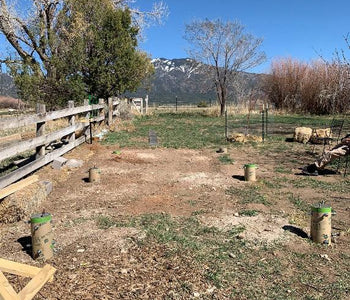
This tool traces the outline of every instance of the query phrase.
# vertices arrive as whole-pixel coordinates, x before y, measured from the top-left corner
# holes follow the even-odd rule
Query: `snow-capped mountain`
[[[216,101],[216,93],[212,81],[207,75],[208,67],[188,58],[175,59],[157,58],[152,60],[155,69],[155,73],[147,83],[135,93],[132,93],[131,96],[135,96],[144,97],[147,93],[151,102],[159,104],[168,103],[174,104],[177,98],[178,104],[187,103],[196,104],[201,101],[212,102]],[[247,73],[242,72],[238,78],[243,89],[249,89],[259,84],[263,75]]]
[[[186,59],[175,59],[171,60],[162,58],[156,58],[151,61],[155,68],[159,73],[164,75],[173,72],[173,73],[178,71],[186,74],[188,79],[192,74],[199,74],[200,72],[200,65],[196,64],[196,62],[195,61],[188,58]]]

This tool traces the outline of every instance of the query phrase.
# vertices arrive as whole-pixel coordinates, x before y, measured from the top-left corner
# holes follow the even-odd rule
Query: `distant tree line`
[[[345,59],[338,56],[330,62],[321,59],[310,63],[303,62],[290,58],[277,60],[272,63],[270,74],[265,77],[263,88],[268,98],[277,108],[291,112],[319,114],[327,114],[344,113],[350,109],[350,71],[349,66]]]

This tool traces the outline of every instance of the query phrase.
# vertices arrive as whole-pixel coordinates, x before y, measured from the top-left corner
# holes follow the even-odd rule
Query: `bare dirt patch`
[[[78,169],[56,171],[47,166],[38,172],[41,180],[51,180],[54,185],[53,191],[39,209],[44,209],[53,215],[53,227],[58,250],[53,259],[48,262],[58,269],[55,281],[46,285],[37,299],[233,299],[228,289],[220,289],[214,265],[201,264],[199,260],[192,258],[188,249],[172,250],[170,246],[155,242],[145,243],[146,232],[140,227],[129,226],[125,220],[156,213],[170,215],[174,218],[197,217],[203,226],[214,227],[220,231],[229,231],[240,226],[244,227],[240,237],[232,235],[231,239],[240,239],[259,248],[264,245],[278,248],[253,255],[248,248],[233,248],[222,253],[225,257],[232,255],[231,265],[237,275],[230,286],[238,290],[246,285],[244,274],[254,274],[245,262],[237,262],[239,255],[246,255],[249,261],[267,272],[256,280],[260,282],[261,291],[273,284],[263,276],[275,276],[273,280],[283,285],[283,276],[290,278],[293,272],[298,272],[298,266],[293,265],[293,258],[288,256],[289,250],[301,255],[317,255],[325,253],[336,261],[342,255],[350,255],[348,247],[349,203],[339,191],[323,191],[316,194],[312,186],[306,186],[304,181],[298,181],[298,167],[305,162],[295,150],[288,159],[298,157],[298,163],[286,160],[284,152],[268,156],[251,147],[229,149],[229,154],[235,163],[226,165],[219,161],[219,154],[213,149],[198,150],[150,149],[122,149],[116,154],[117,147],[94,144],[81,146],[65,156],[84,160],[84,165]],[[342,219],[334,223],[343,233],[333,248],[311,248],[309,241],[281,228],[291,222],[308,233],[310,219],[298,209],[321,198],[334,199],[333,205]],[[32,260],[19,241],[30,234],[29,225],[21,221],[12,225],[1,225],[0,255],[5,258],[34,265],[41,264]],[[243,164],[254,161],[259,166],[256,184],[240,180],[244,173]],[[95,165],[101,170],[101,183],[87,183],[88,170]],[[232,187],[254,192],[249,201],[237,193],[227,191]],[[325,176],[318,179],[320,184],[336,184],[340,178],[335,176]],[[162,225],[162,233],[167,239],[168,225]],[[263,267],[267,261],[277,262],[275,267]],[[258,214],[250,216],[241,214],[242,211],[253,211]],[[102,228],[98,220],[105,222],[106,227]],[[299,186],[291,184],[290,180],[296,180]],[[305,287],[298,285],[298,294]],[[283,271],[273,271],[278,265]],[[14,280],[13,284],[17,287],[21,284]],[[260,203],[261,198],[269,204]],[[275,171],[282,166],[281,173]],[[317,267],[321,268],[323,261]],[[311,185],[315,182],[305,183]]]

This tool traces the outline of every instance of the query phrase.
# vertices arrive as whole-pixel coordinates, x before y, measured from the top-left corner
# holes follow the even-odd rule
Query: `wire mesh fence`
[[[308,127],[313,130],[330,128],[335,119],[340,119],[344,121],[344,123],[340,137],[350,133],[350,129],[349,114],[323,116],[288,114],[283,113],[275,109],[274,105],[257,105],[252,108],[244,110],[232,107],[228,107],[225,117],[225,131],[226,138],[236,134],[248,135],[260,137],[264,141],[272,138],[293,138],[296,127]]]

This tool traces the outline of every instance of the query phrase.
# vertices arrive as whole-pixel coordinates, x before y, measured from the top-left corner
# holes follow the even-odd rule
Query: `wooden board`
[[[0,300],[29,300],[33,299],[40,289],[44,286],[47,281],[52,281],[54,273],[57,272],[55,268],[47,264],[42,268],[33,267],[31,266],[10,261],[4,259],[0,259]],[[24,288],[17,294],[2,272],[3,271],[12,274],[19,275],[32,278]]]
[[[0,258],[0,271],[5,272],[3,273],[8,273],[21,276],[24,277],[28,277],[32,278],[36,276],[41,270],[41,268],[11,261],[4,259]],[[53,276],[49,279],[50,283],[53,279]]]
[[[31,176],[26,178],[20,181],[10,185],[0,191],[0,199],[1,199],[23,188],[33,183],[38,181],[39,178],[38,175],[33,175]]]
[[[15,133],[17,134],[14,134],[6,136],[0,137],[0,144],[5,143],[7,143],[18,140],[21,140],[21,135],[19,133]]]
[[[0,272],[0,299],[3,300],[18,300],[20,299],[18,295],[10,284],[7,279],[1,271]]]
[[[29,300],[34,298],[34,297],[45,284],[54,274],[56,270],[55,268],[49,265],[45,265],[35,277],[31,279],[31,280],[18,294],[19,298],[22,300]]]
[[[26,115],[15,117],[0,118],[0,127],[2,130],[21,127],[23,126],[27,126],[41,122],[45,122],[78,114],[104,108],[106,106],[103,104],[92,104],[94,105],[89,105],[63,109],[63,110],[48,112],[42,115],[38,114],[30,115]]]
[[[27,175],[52,161],[56,158],[66,153],[87,140],[90,136],[83,136],[73,142],[75,143],[70,143],[45,155],[45,156],[32,162],[31,162],[24,166],[14,171],[9,174],[0,177],[0,188],[3,188],[13,183]]]
[[[27,140],[19,142],[12,144],[5,148],[0,150],[0,161],[5,159],[19,154],[31,150],[36,149],[36,147],[44,145],[60,139],[65,136],[67,136],[73,133],[77,130],[80,130],[84,128],[84,124],[79,123],[59,130],[46,135],[39,136],[32,139]]]

